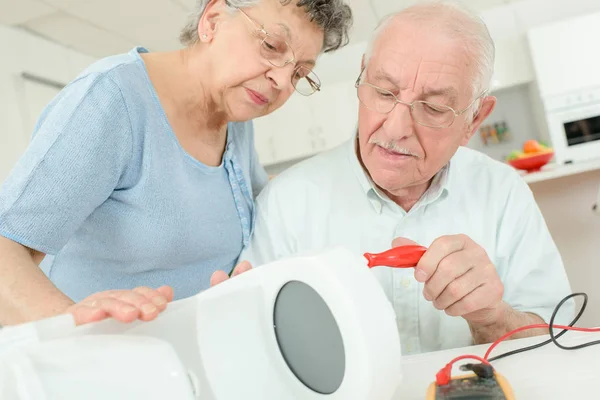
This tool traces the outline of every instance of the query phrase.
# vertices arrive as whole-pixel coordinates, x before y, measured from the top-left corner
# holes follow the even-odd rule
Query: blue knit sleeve
[[[55,254],[60,250],[88,216],[118,188],[132,154],[132,138],[131,125],[125,101],[117,84],[107,74],[94,74],[83,77],[67,86],[46,108],[37,123],[31,143],[0,189],[0,235],[47,254]]]

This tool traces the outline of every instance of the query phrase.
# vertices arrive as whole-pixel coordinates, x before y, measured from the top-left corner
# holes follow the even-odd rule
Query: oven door
[[[552,112],[547,115],[551,139],[555,152],[555,158],[557,163],[575,162],[600,158],[600,102],[594,102],[572,108]]]

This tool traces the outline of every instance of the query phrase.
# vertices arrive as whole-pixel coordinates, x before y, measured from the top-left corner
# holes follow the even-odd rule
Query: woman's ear
[[[199,21],[198,28],[198,36],[202,42],[209,42],[213,39],[219,24],[222,20],[226,11],[223,0],[209,0]]]

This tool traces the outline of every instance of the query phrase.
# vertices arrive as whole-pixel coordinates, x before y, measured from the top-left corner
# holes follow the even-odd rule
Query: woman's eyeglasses
[[[269,33],[260,25],[246,14],[243,10],[238,8],[239,11],[253,24],[257,31],[261,43],[260,48],[261,56],[267,60],[272,65],[276,67],[283,67],[291,63],[296,63],[295,55],[291,47],[284,38],[278,35]],[[310,69],[302,65],[296,65],[291,81],[296,91],[305,96],[309,96],[320,90],[321,83],[317,75]]]

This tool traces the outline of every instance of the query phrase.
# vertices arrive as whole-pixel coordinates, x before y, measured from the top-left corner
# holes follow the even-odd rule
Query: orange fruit
[[[523,147],[523,151],[526,153],[537,153],[542,151],[543,147],[535,140],[529,140],[524,143]]]

